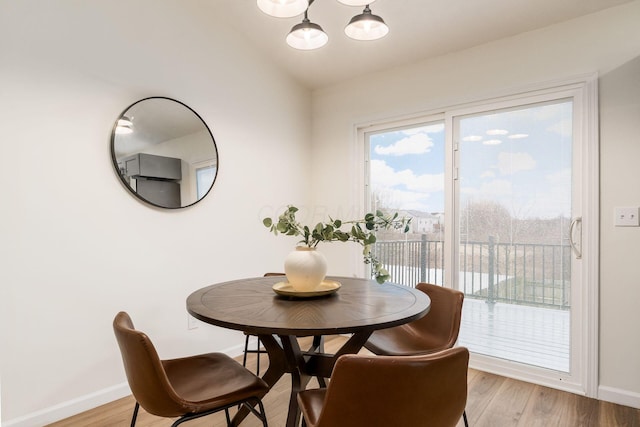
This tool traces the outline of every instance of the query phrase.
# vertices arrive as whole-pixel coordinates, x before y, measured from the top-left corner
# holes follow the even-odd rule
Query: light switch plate
[[[634,227],[640,226],[639,209],[638,207],[616,207],[614,211],[614,226],[625,226]]]

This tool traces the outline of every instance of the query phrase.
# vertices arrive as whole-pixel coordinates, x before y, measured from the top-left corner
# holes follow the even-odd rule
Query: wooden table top
[[[256,335],[269,334],[304,336],[349,333],[386,328],[406,323],[424,316],[430,309],[430,300],[424,293],[408,287],[387,283],[381,285],[372,280],[344,277],[327,277],[327,279],[340,282],[342,286],[335,294],[309,299],[292,299],[278,295],[272,290],[273,285],[287,279],[282,276],[273,276],[242,279],[216,284],[197,290],[187,298],[187,309],[190,314],[203,322]]]

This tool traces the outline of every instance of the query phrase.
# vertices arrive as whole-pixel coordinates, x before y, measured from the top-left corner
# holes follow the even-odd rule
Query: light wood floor
[[[466,409],[469,423],[471,427],[633,427],[640,427],[640,410],[600,401],[475,370],[470,370],[468,377],[468,399]],[[133,397],[127,397],[50,425],[52,427],[94,426],[98,427],[117,426],[129,426],[134,403]],[[289,395],[289,378],[285,375],[263,399],[270,427],[284,426]],[[223,412],[185,423],[184,427],[218,427],[227,426]],[[169,427],[172,421],[150,415],[141,409],[138,418],[137,427]],[[343,337],[331,337],[325,344],[326,351],[331,352],[338,348],[343,341]],[[250,414],[241,425],[245,427],[258,427],[263,425]],[[255,355],[250,355],[249,369],[255,370]],[[268,362],[265,355],[261,357],[261,372]],[[309,387],[316,387],[318,383],[312,382]],[[411,426],[383,426],[387,427],[413,427]],[[457,427],[464,427],[461,420]]]

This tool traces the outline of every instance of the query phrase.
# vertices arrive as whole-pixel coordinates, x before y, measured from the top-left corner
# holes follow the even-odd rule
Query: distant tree
[[[494,201],[483,200],[481,201],[472,201],[465,206],[460,215],[460,232],[462,240],[471,241],[486,242],[489,236],[493,237],[496,243],[508,243],[561,244],[567,237],[569,219],[562,217],[548,219],[532,218],[525,215],[521,218],[513,216],[506,207]]]
[[[493,236],[497,242],[508,242],[512,240],[513,236],[513,219],[508,210],[502,205],[494,201],[486,200],[468,202],[461,212],[460,217],[460,234],[462,240],[486,242],[489,236]]]

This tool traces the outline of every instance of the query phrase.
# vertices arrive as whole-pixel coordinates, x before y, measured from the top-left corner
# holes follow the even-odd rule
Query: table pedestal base
[[[305,351],[301,350],[296,336],[286,335],[279,335],[280,342],[272,335],[259,335],[260,340],[264,346],[269,356],[269,366],[262,378],[268,385],[271,390],[285,373],[291,374],[291,390],[286,427],[296,427],[300,425],[301,414],[297,399],[297,393],[305,389],[312,377],[316,377],[321,387],[326,387],[325,378],[330,378],[333,368],[339,356],[346,354],[356,354],[361,350],[372,332],[366,331],[353,334],[335,354],[327,354],[322,352],[322,337],[316,336],[311,347]],[[243,419],[247,416],[250,411],[243,406],[232,420],[232,426],[238,426]]]

